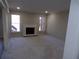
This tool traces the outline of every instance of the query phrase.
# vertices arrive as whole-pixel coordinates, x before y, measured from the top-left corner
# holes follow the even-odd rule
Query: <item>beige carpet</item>
[[[10,47],[5,51],[4,52],[2,58],[3,59],[62,59],[63,54],[64,42],[59,39],[56,38],[51,36],[45,35],[39,35],[41,36],[29,37],[20,37],[12,38],[10,39],[8,47]]]

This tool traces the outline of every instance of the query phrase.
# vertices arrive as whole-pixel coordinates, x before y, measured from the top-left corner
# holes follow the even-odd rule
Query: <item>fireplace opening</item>
[[[33,27],[26,27],[26,35],[33,34],[35,34],[35,28]]]

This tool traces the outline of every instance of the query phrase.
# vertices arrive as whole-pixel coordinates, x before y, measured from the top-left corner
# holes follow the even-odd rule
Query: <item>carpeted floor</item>
[[[2,59],[62,59],[64,46],[64,42],[61,40],[51,36],[45,35],[39,35],[41,36],[29,37],[19,37],[11,38],[9,42],[8,49],[5,51],[4,52],[2,56]]]

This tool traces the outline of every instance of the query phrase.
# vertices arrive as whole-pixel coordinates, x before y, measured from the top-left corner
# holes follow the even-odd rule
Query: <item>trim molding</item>
[[[4,1],[0,0],[0,4],[1,3],[3,8],[6,8],[6,5],[2,2]]]
[[[0,0],[0,4],[1,2],[2,7],[7,9],[8,13],[11,12],[9,10],[9,6],[7,0],[2,1],[4,0]]]

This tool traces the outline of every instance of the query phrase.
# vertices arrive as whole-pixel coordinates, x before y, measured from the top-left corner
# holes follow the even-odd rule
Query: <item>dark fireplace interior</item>
[[[34,34],[35,32],[35,28],[33,27],[26,27],[26,35],[30,34]]]

